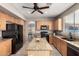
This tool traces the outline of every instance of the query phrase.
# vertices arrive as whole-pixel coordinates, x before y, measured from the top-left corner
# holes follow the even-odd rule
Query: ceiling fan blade
[[[34,11],[30,13],[32,14],[36,11],[34,10]]]
[[[45,7],[38,8],[41,9],[45,9],[49,8],[49,6],[45,6]]]
[[[42,14],[43,14],[43,12],[39,10],[37,11]]]
[[[32,9],[34,8],[23,6],[21,7],[25,8]]]

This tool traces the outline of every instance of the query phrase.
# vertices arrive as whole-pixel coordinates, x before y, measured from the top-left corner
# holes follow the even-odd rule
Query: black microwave
[[[44,30],[48,30],[49,29],[47,25],[41,25],[41,28],[39,29]]]

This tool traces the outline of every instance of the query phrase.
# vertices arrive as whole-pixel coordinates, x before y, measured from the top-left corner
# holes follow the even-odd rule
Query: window
[[[79,9],[75,11],[75,31],[76,35],[79,35]]]
[[[68,33],[68,35],[70,31],[72,33],[74,37],[79,39],[79,9],[77,10],[76,10],[73,12],[63,17],[63,32]]]
[[[70,14],[66,16],[63,18],[63,24],[64,22],[63,27],[64,25],[63,30],[63,31],[68,32],[74,32],[74,13],[70,13]]]
[[[75,11],[75,24],[76,30],[79,30],[79,10]]]

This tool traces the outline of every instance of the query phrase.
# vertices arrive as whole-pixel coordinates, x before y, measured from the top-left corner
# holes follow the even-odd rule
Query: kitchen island
[[[52,52],[52,48],[47,41],[46,38],[34,38],[29,44],[27,48],[28,56],[50,56]],[[36,39],[39,39],[39,41],[36,41]]]

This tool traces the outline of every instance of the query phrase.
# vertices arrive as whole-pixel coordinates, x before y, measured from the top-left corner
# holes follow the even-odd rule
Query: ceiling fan
[[[32,14],[36,11],[42,14],[44,13],[40,10],[49,8],[49,6],[41,7],[39,7],[37,3],[33,3],[34,5],[34,7],[32,8],[30,7],[22,6],[23,8],[34,9],[31,13]]]

